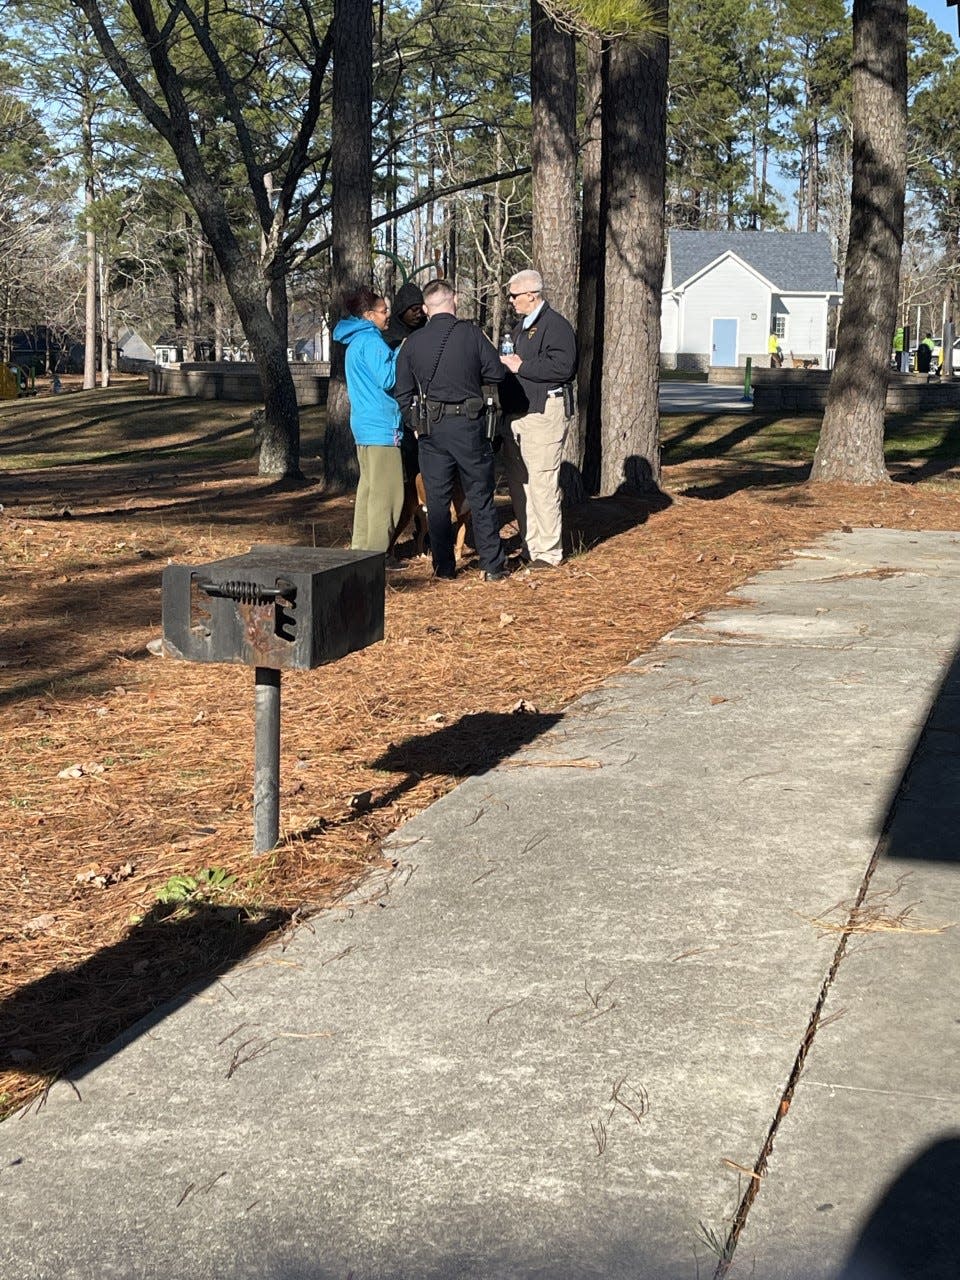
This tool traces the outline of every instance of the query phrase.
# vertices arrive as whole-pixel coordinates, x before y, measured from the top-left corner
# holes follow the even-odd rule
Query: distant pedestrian
[[[780,368],[783,364],[783,354],[777,334],[774,330],[770,334],[768,342],[769,362],[771,368]]]
[[[918,347],[916,357],[916,367],[918,373],[929,374],[932,365],[935,343],[931,333],[927,333]]]
[[[522,554],[532,569],[552,568],[562,561],[562,523],[559,475],[568,420],[573,414],[573,381],[577,367],[576,338],[571,324],[543,298],[543,279],[537,270],[526,270],[513,275],[509,283],[509,297],[518,319],[511,332],[513,352],[499,357],[510,373],[500,391],[501,406],[507,417],[503,443],[503,456],[507,479],[522,544]]]
[[[401,420],[396,400],[389,393],[396,378],[396,352],[389,349],[383,337],[391,313],[385,299],[364,286],[342,300],[347,315],[337,323],[332,337],[346,346],[346,377],[350,408],[350,426],[356,444],[360,475],[355,504],[351,549],[387,552],[403,507],[404,484],[400,450]]]

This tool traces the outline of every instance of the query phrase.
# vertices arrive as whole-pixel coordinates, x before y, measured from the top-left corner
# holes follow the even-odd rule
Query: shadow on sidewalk
[[[955,1280],[960,1274],[960,1241],[955,1218],[960,1197],[960,1135],[947,1131],[907,1165],[882,1193],[837,1280]],[[960,648],[949,665],[886,814],[879,842],[880,864],[922,862],[960,864]]]
[[[51,1076],[109,1045],[111,1054],[132,1041],[217,978],[289,919],[291,913],[274,909],[250,915],[238,908],[201,903],[158,905],[116,945],[104,948],[74,968],[55,971],[26,986],[0,1004],[0,1070]]]
[[[0,1070],[46,1077],[55,1076],[77,1062],[100,1055],[84,1064],[83,1071],[120,1049],[173,1012],[288,922],[292,912],[273,909],[249,913],[239,908],[198,901],[179,904],[157,904],[119,943],[102,949],[74,968],[57,970],[23,987],[0,1005]],[[465,777],[482,773],[560,722],[562,715],[522,711],[510,714],[478,712],[390,747],[376,762],[376,766],[404,775],[370,807],[387,806],[427,775]]]
[[[881,838],[881,854],[884,859],[960,863],[960,652],[958,648],[932,703],[928,717],[918,737],[908,764],[888,807]]]
[[[390,803],[422,777],[429,775],[465,777],[485,772],[556,725],[563,718],[560,713],[543,714],[533,710],[519,710],[511,713],[481,712],[462,716],[458,721],[423,734],[415,735],[391,747],[373,762],[373,767],[411,775],[377,802]]]
[[[960,1202],[960,1136],[949,1135],[932,1144],[907,1166],[886,1189],[855,1244],[838,1280],[955,1280],[960,1273],[960,1237],[954,1215]]]

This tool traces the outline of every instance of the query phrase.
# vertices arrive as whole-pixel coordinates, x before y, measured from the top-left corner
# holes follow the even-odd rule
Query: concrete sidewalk
[[[960,535],[867,530],[832,536],[740,590],[741,602],[686,626],[569,710],[555,727],[489,773],[470,779],[395,835],[396,870],[351,904],[310,921],[286,947],[264,951],[51,1091],[45,1108],[0,1125],[0,1275],[5,1280],[248,1277],[260,1280],[451,1280],[455,1277],[666,1280],[713,1276],[736,1220],[731,1276],[800,1277],[960,1276],[960,1243],[952,1217],[960,1191],[959,932],[907,932],[957,919],[960,794]],[[912,1260],[881,1270],[868,1260],[870,1249]],[[859,932],[842,932],[859,897]],[[915,902],[896,931],[877,932]]]
[[[662,414],[723,413],[753,413],[752,398],[743,396],[743,383],[742,378],[739,384],[730,385],[664,380],[659,383],[659,407]]]

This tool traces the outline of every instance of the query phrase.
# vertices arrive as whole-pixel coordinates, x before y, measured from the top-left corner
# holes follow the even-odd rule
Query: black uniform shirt
[[[402,410],[406,410],[417,393],[417,381],[423,387],[431,401],[459,404],[470,398],[482,397],[484,383],[499,383],[507,373],[495,348],[474,323],[458,320],[447,312],[431,317],[424,328],[415,331],[407,338],[399,352],[394,393]],[[445,337],[446,340],[438,366],[437,356]]]

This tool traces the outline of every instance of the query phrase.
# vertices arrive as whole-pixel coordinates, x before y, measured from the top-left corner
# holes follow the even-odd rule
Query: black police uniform
[[[429,409],[429,434],[419,434],[419,461],[427,497],[428,526],[434,570],[438,576],[451,577],[456,573],[450,507],[455,476],[458,471],[471,512],[474,539],[482,571],[498,574],[504,570],[505,558],[494,501],[494,457],[491,443],[486,437],[483,383],[500,383],[506,372],[494,347],[475,325],[441,312],[408,337],[399,352],[394,393],[405,416],[418,392],[418,383],[426,392]]]

